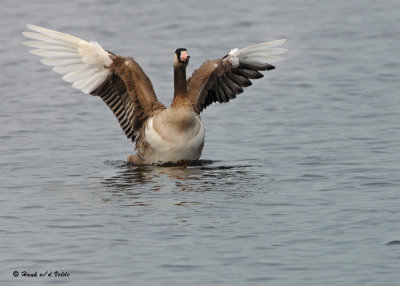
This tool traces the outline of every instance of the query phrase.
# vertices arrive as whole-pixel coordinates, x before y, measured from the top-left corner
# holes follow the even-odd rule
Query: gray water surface
[[[73,285],[399,285],[400,267],[400,2],[396,0],[380,1],[109,1],[17,1],[4,0],[0,11],[0,97],[0,162],[1,168],[0,257],[0,285],[45,285],[54,283]],[[206,142],[201,162],[189,167],[127,166],[123,161],[133,151],[133,146],[125,137],[112,113],[100,99],[80,93],[45,66],[22,45],[26,23],[37,24],[101,43],[103,47],[118,54],[135,57],[152,80],[159,99],[169,105],[173,95],[172,55],[176,48],[186,47],[191,55],[189,74],[205,60],[221,57],[233,48],[287,37],[285,60],[228,104],[214,104],[201,114],[206,130]],[[44,273],[57,271],[70,273],[70,277],[21,277],[21,271]],[[19,271],[19,277],[13,277],[13,271]]]

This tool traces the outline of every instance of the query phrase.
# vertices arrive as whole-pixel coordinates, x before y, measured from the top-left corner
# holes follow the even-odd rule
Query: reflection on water
[[[251,165],[234,165],[230,166],[218,161],[204,160],[200,160],[190,164],[177,166],[178,165],[160,166],[156,165],[138,166],[133,166],[121,161],[109,162],[105,163],[116,166],[119,170],[117,174],[100,182],[108,188],[110,193],[115,197],[137,200],[133,205],[148,205],[150,203],[142,201],[144,197],[150,193],[163,191],[172,192],[178,191],[191,192],[197,192],[222,191],[229,190],[230,193],[235,194],[235,191],[246,192],[252,190],[252,186],[256,187],[260,185],[260,181],[265,176],[260,176],[259,172],[252,170],[255,166]],[[182,201],[179,205],[183,205]],[[129,204],[132,205],[132,200]]]
[[[188,180],[204,174],[203,167],[218,161],[204,160],[199,160],[183,165],[166,164],[160,165],[148,165],[136,166],[121,161],[111,162],[105,162],[108,164],[116,166],[122,170],[117,175],[105,180],[104,184],[118,188],[133,188],[139,184],[141,185],[154,182],[163,175],[166,175],[177,180]]]

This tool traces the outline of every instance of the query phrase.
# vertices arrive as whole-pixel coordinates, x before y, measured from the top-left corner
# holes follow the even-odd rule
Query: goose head
[[[175,51],[173,65],[174,63],[174,67],[186,67],[189,61],[190,56],[189,55],[187,49],[183,48],[180,48]]]

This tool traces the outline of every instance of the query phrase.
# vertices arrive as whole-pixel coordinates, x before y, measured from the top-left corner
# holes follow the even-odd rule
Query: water
[[[400,128],[399,37],[400,5],[398,1],[176,1],[62,1],[2,1],[0,38],[1,92],[0,118],[1,190],[1,250],[0,285],[45,285],[54,283],[72,285],[398,285],[400,261]],[[269,72],[235,100],[225,105],[213,104],[201,115],[206,129],[206,143],[201,162],[190,167],[129,167],[124,164],[125,157],[133,151],[112,114],[100,100],[74,90],[21,45],[26,22],[67,32],[88,40],[97,40],[106,48],[120,54],[134,56],[152,80],[159,99],[169,105],[172,98],[172,55],[177,47],[187,47],[191,54],[190,73],[204,61],[222,56],[232,48],[285,37],[290,52],[274,71]],[[21,277],[22,271],[43,274],[47,271],[69,272],[70,277]],[[13,277],[13,271],[19,271],[21,276]]]

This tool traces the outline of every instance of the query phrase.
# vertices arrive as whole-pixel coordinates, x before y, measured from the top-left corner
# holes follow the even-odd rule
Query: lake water
[[[400,271],[400,1],[316,1],[77,1],[23,1],[3,0],[0,15],[0,97],[0,157],[1,172],[0,253],[0,285],[9,285],[209,285],[399,285]],[[287,37],[285,61],[276,64],[277,69],[269,72],[229,104],[214,104],[201,114],[206,130],[206,143],[200,164],[187,167],[130,167],[123,163],[127,155],[133,152],[133,146],[125,137],[113,115],[100,99],[80,93],[45,66],[22,45],[26,23],[37,24],[101,43],[103,47],[118,54],[135,57],[152,80],[159,99],[169,105],[173,95],[172,55],[177,47],[187,47],[191,55],[189,74],[205,60],[221,57],[233,48]],[[47,277],[22,277],[22,272],[42,274]],[[55,271],[68,273],[70,277],[55,277]]]

